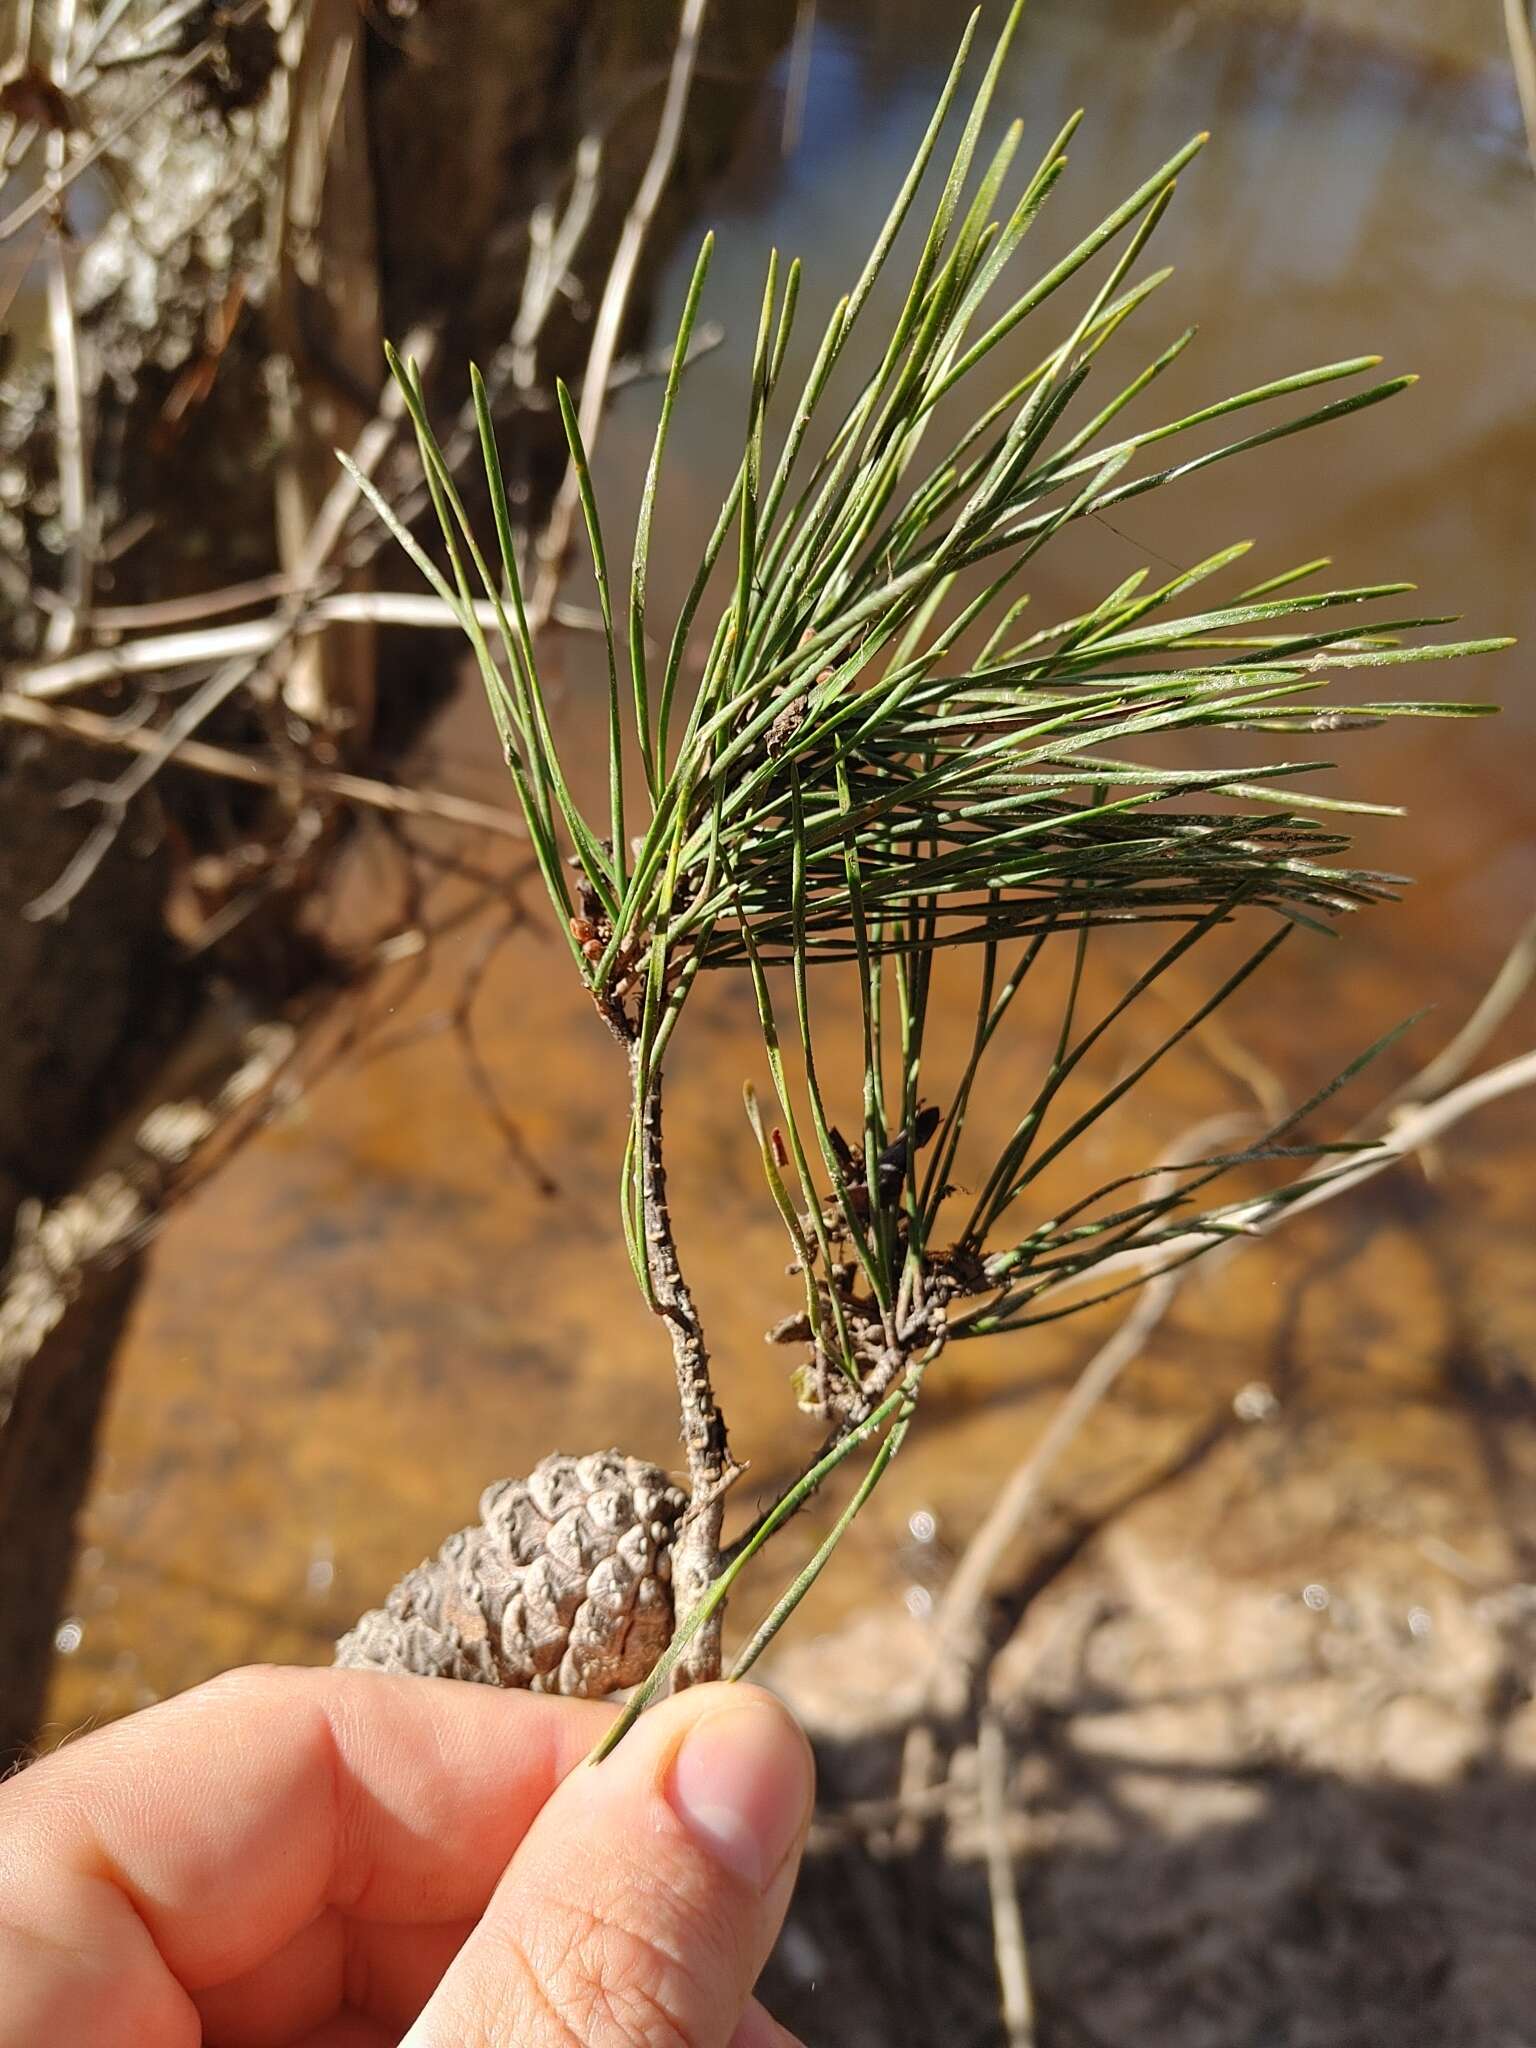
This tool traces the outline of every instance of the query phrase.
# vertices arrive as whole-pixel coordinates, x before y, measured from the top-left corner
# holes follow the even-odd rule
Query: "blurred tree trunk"
[[[649,151],[679,16],[666,0],[272,0],[271,9],[205,6],[184,25],[186,49],[208,40],[212,55],[124,132],[107,159],[106,225],[63,253],[86,389],[89,582],[96,605],[150,604],[302,569],[336,471],[332,455],[373,416],[380,387],[379,337],[431,332],[433,391],[461,395],[467,361],[504,350],[518,316],[534,209],[562,199],[582,137],[603,138],[591,223],[539,339],[539,380],[580,374],[590,311]],[[12,1248],[0,1285],[0,1766],[34,1737],[115,1343],[132,1302],[145,1227],[175,1182],[145,1114],[171,1097],[202,1127],[263,1022],[299,1029],[323,1010],[337,977],[314,928],[313,904],[342,832],[336,814],[303,831],[292,798],[211,784],[173,767],[122,806],[122,828],[60,915],[36,916],[101,811],[59,805],[72,784],[113,780],[132,757],[0,723],[0,1256]],[[386,769],[454,677],[452,635],[330,628],[264,664],[208,718],[205,736],[233,747],[300,732],[309,761]],[[11,371],[18,398],[0,429],[0,548],[19,566],[0,581],[0,646],[11,664],[47,646],[68,572],[54,365],[45,349]],[[652,266],[704,181],[723,163],[794,15],[793,0],[719,5],[708,22],[680,160],[647,257]],[[506,429],[532,505],[545,500],[558,467],[548,419],[524,394]],[[254,845],[270,855],[257,909],[224,932],[192,914]],[[144,89],[133,66],[107,73],[73,118],[104,131]],[[340,571],[340,588],[411,578],[383,554]],[[74,700],[117,712],[124,699],[102,689]],[[184,1074],[195,1037],[200,1078]]]

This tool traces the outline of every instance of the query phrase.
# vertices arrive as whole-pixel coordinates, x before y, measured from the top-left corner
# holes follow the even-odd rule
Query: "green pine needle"
[[[608,667],[609,803],[601,825],[582,815],[552,726],[522,600],[515,533],[483,384],[474,393],[500,560],[483,556],[410,369],[393,357],[442,529],[446,573],[360,476],[359,486],[470,636],[546,884],[596,1002],[631,1051],[637,1112],[701,972],[744,973],[752,983],[785,1133],[770,1134],[747,1096],[764,1172],[804,1281],[807,1321],[823,1357],[869,1395],[844,1418],[858,1432],[897,1416],[867,1483],[878,1477],[907,1423],[888,1374],[942,1328],[972,1337],[1074,1311],[1095,1264],[1194,1233],[1203,1247],[1249,1225],[1251,1205],[1193,1210],[1192,1196],[1218,1174],[1266,1160],[1327,1152],[1282,1145],[1294,1117],[1254,1148],[1179,1169],[1176,1191],[1104,1210],[1122,1180],[1000,1247],[1001,1226],[1055,1162],[1263,963],[1297,924],[1319,929],[1396,893],[1399,878],[1351,865],[1340,817],[1392,809],[1309,786],[1328,764],[1268,753],[1271,734],[1349,731],[1401,716],[1462,717],[1489,707],[1439,699],[1335,703],[1326,693],[1335,675],[1491,652],[1507,640],[1424,638],[1447,620],[1371,616],[1410,584],[1313,588],[1327,555],[1252,581],[1240,540],[1152,587],[1141,570],[1083,612],[1051,619],[1025,573],[1071,527],[1291,435],[1334,425],[1399,394],[1414,380],[1389,376],[1316,404],[1307,395],[1375,372],[1376,356],[1323,364],[1130,429],[1121,426],[1192,339],[1154,337],[1135,374],[1100,391],[1109,343],[1146,324],[1167,271],[1134,276],[1204,135],[1193,137],[1042,275],[1017,276],[1029,232],[1064,174],[1074,115],[1010,199],[1018,126],[983,160],[979,145],[1021,7],[1015,6],[964,122],[894,316],[872,333],[870,309],[955,105],[975,18],[908,174],[861,273],[833,311],[798,390],[784,387],[802,270],[769,259],[748,383],[741,459],[654,677],[647,652],[649,565],[667,446],[713,247],[704,240],[680,317],[639,509],[623,632],[615,632],[599,509],[572,401],[558,390],[598,593]],[[941,1249],[950,1175],[985,1086],[984,1062],[1040,952],[1072,938],[1077,962],[1054,1056],[1024,1112],[1006,1117],[954,1245]],[[1058,1095],[1111,1024],[1208,936],[1239,919],[1268,927],[1241,966],[1111,1086],[1052,1134]],[[864,1082],[855,1143],[839,1137],[822,1097],[813,1024],[813,969],[853,975],[863,1032]],[[934,962],[958,950],[975,957],[981,980],[970,1057],[920,1134],[922,1062]],[[1096,929],[1167,926],[1162,953],[1087,1029],[1078,1021],[1083,953]],[[1168,459],[1162,449],[1232,416],[1302,402],[1242,436]],[[1100,282],[1075,322],[1033,341],[1056,294],[1097,263]],[[796,1077],[787,1069],[769,989],[775,966],[793,974]],[[633,1129],[623,1208],[636,1279],[648,1290]],[[1216,769],[1195,742],[1208,730],[1257,735],[1247,763]],[[982,362],[1007,355],[1012,382],[1002,397],[963,405]],[[496,609],[499,660],[470,603],[476,580]],[[1039,1302],[1069,1281],[1079,1290],[1066,1308]],[[635,748],[642,786],[625,787],[624,755]],[[945,448],[925,447],[943,403]]]

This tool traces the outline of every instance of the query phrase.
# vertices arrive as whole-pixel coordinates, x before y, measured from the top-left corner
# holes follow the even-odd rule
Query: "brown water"
[[[556,944],[530,928],[495,953],[476,1009],[484,1054],[559,1194],[541,1195],[489,1123],[451,1038],[412,1030],[453,998],[483,934],[442,946],[389,1054],[340,1068],[169,1224],[120,1365],[52,1709],[59,1728],[118,1711],[252,1656],[322,1660],[334,1635],[471,1509],[481,1484],[558,1446],[676,1455],[665,1352],[629,1281],[614,1215],[622,1078]],[[1436,10],[1329,9],[1035,0],[1001,100],[1041,144],[1075,104],[1091,112],[1034,254],[1058,251],[1198,127],[1216,131],[1162,233],[1178,270],[1131,345],[1150,354],[1195,318],[1203,334],[1160,388],[1170,410],[1302,365],[1377,349],[1424,381],[1363,419],[1223,467],[1065,542],[1042,571],[1039,601],[1069,611],[1150,558],[1185,563],[1238,536],[1256,538],[1260,575],[1329,548],[1345,581],[1415,577],[1427,604],[1534,639],[1536,199],[1490,9]],[[1086,1515],[1153,1477],[1250,1380],[1275,1389],[1302,1449],[1282,1525],[1189,1507],[1224,1569],[1289,1585],[1319,1578],[1402,1537],[1402,1509],[1490,1571],[1530,1574],[1536,1277],[1528,1187],[1532,1107],[1514,1101],[1458,1131],[1428,1181],[1401,1175],[1190,1285],[1174,1321],[1081,1448],[1060,1485]],[[1351,791],[1411,808],[1363,833],[1365,854],[1420,878],[1408,903],[1353,924],[1340,946],[1302,935],[1270,983],[1232,1008],[1228,1031],[1296,1096],[1412,1008],[1438,1008],[1383,1065],[1383,1087],[1429,1055],[1477,997],[1536,895],[1528,657],[1519,651],[1435,679],[1506,705],[1496,723],[1392,728],[1340,742]],[[676,602],[726,479],[761,268],[770,242],[809,260],[799,331],[807,338],[862,254],[929,106],[953,30],[930,0],[821,6],[799,146],[782,155],[783,91],[769,94],[708,217],[722,230],[710,308],[731,322],[727,343],[690,373],[654,570],[654,617]],[[742,1078],[765,1079],[745,989],[715,985],[697,1003],[676,1052],[671,1106],[674,1201],[752,1495],[798,1462],[812,1438],[760,1333],[789,1306],[782,1249],[739,1108]],[[952,1352],[902,1462],[808,1610],[810,1628],[918,1570],[904,1524],[917,1505],[936,1514],[941,1546],[961,1541],[990,1485],[1022,1453],[1101,1326],[1084,1321]],[[1147,1162],[1196,1118],[1252,1105],[1211,1034],[1094,1140],[1075,1171],[1100,1179]],[[606,503],[632,504],[653,425],[654,387],[620,398],[598,464]],[[498,790],[484,711],[467,695],[442,732],[434,777],[485,796]],[[560,644],[571,730],[594,733],[600,684],[586,639]],[[995,1080],[1006,1109],[1045,1050],[1049,1007],[1024,1017]],[[957,979],[940,1010],[937,1070],[962,1047],[974,993]],[[362,852],[352,882],[361,905],[385,899],[384,863]],[[1095,968],[1105,988],[1131,953],[1105,945]],[[675,309],[687,268],[680,256],[661,295]],[[1531,1040],[1530,1008],[1495,1053]],[[771,1583],[810,1540],[797,1526]]]

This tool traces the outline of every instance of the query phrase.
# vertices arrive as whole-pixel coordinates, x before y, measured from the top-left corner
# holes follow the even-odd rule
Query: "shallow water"
[[[483,940],[478,930],[440,948],[389,1053],[340,1067],[169,1224],[121,1360],[52,1707],[58,1729],[121,1710],[251,1656],[322,1660],[333,1636],[472,1509],[480,1485],[557,1445],[675,1455],[666,1355],[628,1280],[613,1200],[623,1095],[608,1045],[547,934],[521,930],[493,955],[476,1011],[482,1050],[558,1195],[542,1195],[491,1126],[450,1036],[412,1031],[450,1000]],[[1530,568],[1536,519],[1536,198],[1497,38],[1471,10],[1371,10],[1035,0],[1000,100],[1040,148],[1074,105],[1090,108],[1068,176],[1037,232],[1037,259],[1057,253],[1197,128],[1215,130],[1159,238],[1179,273],[1143,316],[1138,363],[1196,319],[1202,335],[1158,389],[1169,416],[1228,388],[1376,348],[1424,381],[1387,408],[1224,466],[1074,535],[1041,567],[1040,602],[1066,612],[1147,561],[1186,564],[1237,536],[1257,540],[1255,578],[1328,548],[1344,582],[1415,578],[1429,610],[1463,610],[1477,631],[1536,635]],[[1076,1515],[1090,1517],[1140,1485],[1168,1484],[1233,1574],[1302,1585],[1402,1544],[1404,1514],[1486,1570],[1531,1575],[1536,1268],[1529,1254],[1531,1105],[1513,1101],[1458,1130],[1426,1177],[1402,1175],[1202,1277],[1061,1477]],[[1385,1086],[1428,1057],[1478,996],[1536,895],[1527,657],[1521,651],[1432,676],[1434,688],[1503,702],[1498,722],[1404,725],[1334,741],[1350,792],[1410,809],[1361,833],[1365,856],[1419,877],[1408,901],[1353,922],[1339,946],[1302,934],[1271,977],[1085,1148],[1079,1171],[1101,1180],[1146,1162],[1198,1118],[1252,1107],[1234,1043],[1298,1097],[1410,1009],[1437,1007],[1382,1064]],[[708,308],[730,322],[725,344],[690,372],[653,567],[653,616],[669,616],[724,486],[767,247],[806,255],[800,355],[867,245],[930,105],[953,30],[927,0],[820,6],[798,144],[784,153],[786,64],[706,215],[722,231]],[[742,1078],[765,1079],[746,990],[718,986],[697,1003],[672,1065],[673,1196],[751,1494],[769,1489],[813,1440],[760,1333],[789,1306],[782,1245],[739,1108]],[[924,1589],[1103,1327],[1090,1319],[952,1352],[900,1465],[807,1612],[823,1624],[875,1589]],[[1269,1385],[1291,1424],[1275,1517],[1226,1516],[1209,1469],[1170,1477],[1190,1442],[1251,1381]],[[654,419],[654,386],[621,395],[598,462],[606,502],[633,503]],[[498,777],[482,707],[468,694],[437,737],[435,780],[494,796]],[[571,730],[594,734],[601,684],[589,639],[568,635],[557,650]],[[1047,1045],[1046,1005],[1025,1015],[998,1072],[999,1101],[1013,1100]],[[940,1012],[938,1070],[968,1034],[973,991],[957,978]],[[360,854],[351,886],[362,907],[385,891],[384,866]],[[672,264],[661,292],[661,329],[681,297],[691,251]],[[1104,988],[1135,950],[1105,944],[1094,970]],[[905,1525],[916,1508],[935,1517],[936,1541],[913,1546]],[[1531,1007],[1494,1052],[1531,1040]],[[811,1540],[797,1526],[772,1584]]]

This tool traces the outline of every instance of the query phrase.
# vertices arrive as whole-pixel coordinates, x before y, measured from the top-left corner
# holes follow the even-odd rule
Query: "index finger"
[[[58,1947],[63,1899],[71,1879],[113,1887],[128,1902],[176,1983],[196,1991],[240,1975],[282,1946],[328,1905],[362,1920],[438,1923],[477,1916],[528,1826],[560,1780],[589,1752],[611,1709],[459,1682],[341,1670],[254,1669],[234,1673],[99,1732],[34,1766],[0,1791],[0,1951],[8,1928]]]

